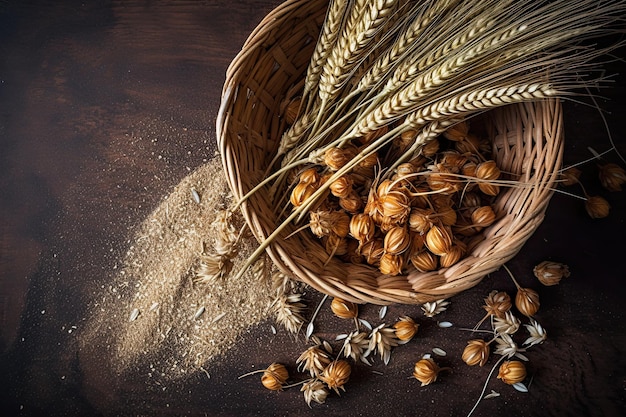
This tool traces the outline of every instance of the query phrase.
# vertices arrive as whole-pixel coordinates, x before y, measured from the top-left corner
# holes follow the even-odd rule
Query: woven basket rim
[[[317,244],[312,237],[303,234],[289,240],[277,239],[265,250],[275,265],[284,272],[326,294],[359,303],[388,304],[392,303],[417,304],[449,297],[476,285],[486,276],[514,257],[542,222],[562,164],[563,144],[563,120],[561,102],[556,99],[509,105],[494,109],[484,115],[493,122],[491,141],[500,143],[498,156],[507,168],[521,175],[533,187],[509,188],[498,197],[500,216],[497,222],[484,231],[485,239],[474,247],[470,255],[455,265],[428,273],[413,272],[399,276],[383,276],[373,268],[343,263],[334,259],[324,268],[312,245]],[[217,119],[217,140],[228,183],[235,198],[239,199],[260,180],[259,174],[271,158],[285,124],[279,115],[280,103],[298,90],[311,54],[306,52],[316,37],[312,22],[321,25],[327,1],[289,0],[270,12],[253,31],[228,69]],[[275,219],[267,219],[272,208],[266,193],[260,191],[241,205],[242,214],[258,241],[263,241],[275,227]]]

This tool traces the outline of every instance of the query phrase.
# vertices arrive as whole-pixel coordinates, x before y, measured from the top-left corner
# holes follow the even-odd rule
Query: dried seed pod
[[[353,188],[353,181],[350,175],[343,175],[329,185],[329,187],[331,194],[338,198],[342,198],[346,197],[352,192]]]
[[[459,245],[452,245],[449,251],[440,256],[440,265],[443,269],[451,266],[455,264],[462,259],[465,254],[463,247]]]
[[[395,255],[399,255],[403,253],[410,247],[411,241],[409,232],[403,227],[396,226],[391,228],[385,235],[383,242],[385,252]]]
[[[420,150],[420,154],[427,158],[431,158],[434,157],[439,150],[440,146],[440,142],[436,139],[432,139],[424,144]]]
[[[363,201],[356,191],[352,190],[348,195],[339,199],[339,206],[343,209],[349,213],[353,214],[358,213],[363,206]]]
[[[299,181],[300,183],[311,184],[315,184],[320,180],[320,176],[316,168],[309,168],[303,171],[302,171],[299,177]]]
[[[366,144],[368,144],[380,138],[385,135],[388,131],[389,129],[387,125],[384,126],[376,130],[368,132],[365,136],[362,137],[362,141]]]
[[[375,238],[363,244],[361,249],[361,253],[365,258],[366,262],[370,265],[378,265],[384,253],[383,240]]]
[[[413,208],[410,212],[408,222],[410,230],[420,234],[424,234],[428,232],[433,225],[432,217],[435,213],[432,209],[428,208],[423,209],[421,208]]]
[[[395,276],[401,274],[402,269],[404,265],[404,260],[402,256],[389,253],[384,253],[381,257],[379,263],[379,269],[382,274]]]
[[[360,159],[359,164],[358,162],[357,167],[362,168],[371,168],[377,166],[379,163],[378,153],[374,152],[367,155]]]
[[[476,170],[476,178],[484,181],[495,180],[499,179],[501,173],[499,168],[497,166],[496,162],[492,160],[488,160],[477,165]],[[488,182],[484,182],[480,181],[478,185],[481,191],[485,194],[492,196],[496,196],[499,192],[499,186]]]
[[[526,378],[526,369],[525,365],[521,362],[516,360],[510,361],[504,361],[500,366],[497,378],[502,380],[505,383],[511,385],[521,382]]]
[[[305,401],[309,407],[312,400],[319,404],[324,404],[329,392],[323,382],[318,379],[313,379],[309,381],[304,383],[301,388],[300,391],[304,393]]]
[[[374,236],[376,230],[374,221],[369,215],[362,213],[358,213],[353,216],[350,221],[350,234],[357,240],[363,244],[363,243],[371,240]]]
[[[330,168],[330,169],[335,171],[341,168],[352,159],[350,155],[345,149],[338,148],[330,148],[325,152],[324,157],[324,164]]]
[[[608,216],[611,207],[607,200],[602,197],[598,196],[587,196],[585,203],[585,208],[589,216],[594,219],[604,218]]]
[[[463,182],[453,175],[449,175],[451,174],[442,170],[437,171],[432,171],[430,175],[427,176],[426,181],[429,187],[432,191],[436,191],[442,194],[452,194],[456,192],[461,190],[463,186]]]
[[[382,215],[391,219],[395,222],[400,223],[405,222],[409,215],[411,210],[410,201],[409,197],[403,192],[398,191],[389,193],[379,198],[379,203]]]
[[[350,230],[350,216],[346,213],[340,210],[331,212],[331,219],[330,226],[332,233],[333,233],[342,238],[346,237]]]
[[[423,250],[421,251],[412,253],[410,259],[411,262],[416,269],[421,272],[426,272],[436,270],[438,267],[438,258],[433,254],[427,250]]]
[[[474,339],[469,341],[462,354],[462,360],[467,364],[471,366],[478,365],[482,367],[487,361],[490,353],[490,348],[488,343],[481,339]]]
[[[337,297],[334,297],[331,303],[331,310],[337,317],[345,319],[352,319],[358,317],[358,305],[349,301],[347,301]]]
[[[261,377],[261,382],[267,389],[277,391],[282,390],[283,385],[287,380],[289,376],[288,372],[284,365],[277,363],[272,363],[263,373]]]
[[[570,186],[579,183],[582,171],[576,167],[571,167],[562,171],[560,175],[561,184],[565,186]]]
[[[339,393],[339,389],[345,390],[344,385],[348,382],[351,372],[351,367],[349,363],[345,360],[337,360],[328,365],[321,376],[319,378],[331,389],[335,390],[335,392]]]
[[[412,163],[408,162],[409,163],[404,163],[399,165],[396,169],[396,176],[399,178],[403,178],[409,175],[411,175],[417,172],[416,168]]]
[[[409,341],[414,337],[418,330],[419,325],[409,316],[402,316],[394,325],[395,333],[396,337],[402,342],[400,343],[405,343]]]
[[[607,163],[599,165],[599,178],[602,186],[609,191],[613,192],[617,192],[622,190],[622,186],[626,181],[626,172],[623,168],[618,165],[614,163]]]
[[[496,219],[496,215],[491,206],[483,206],[476,208],[472,213],[471,217],[473,225],[481,227],[487,227],[494,223]]]
[[[485,304],[483,307],[489,315],[492,315],[498,318],[504,318],[506,314],[512,307],[512,302],[510,296],[506,292],[494,290],[489,293],[488,297],[484,299]]]
[[[461,203],[461,207],[466,208],[475,208],[481,206],[482,204],[481,198],[479,194],[475,192],[468,192],[463,195],[463,198],[460,203]]]
[[[414,378],[421,382],[421,386],[428,385],[436,381],[441,368],[438,366],[432,358],[424,358],[415,363],[413,374]]]
[[[465,140],[458,141],[454,143],[454,148],[461,153],[466,153],[471,154],[482,153],[483,149],[481,149],[483,146],[481,138],[475,135],[470,132],[464,139]]]
[[[462,168],[468,160],[466,155],[462,154],[457,151],[453,150],[449,150],[441,153],[441,165],[446,167],[450,172],[456,173],[460,172]]]
[[[309,215],[309,226],[311,230],[317,237],[322,237],[327,236],[332,233],[334,219],[333,212],[328,210],[318,210],[314,211],[311,211]]]
[[[293,189],[290,197],[290,201],[293,206],[297,207],[303,204],[318,188],[313,184],[305,183],[298,183]]]
[[[465,163],[461,169],[461,172],[464,176],[469,177],[476,177],[476,173],[477,165],[474,161],[469,161]]]
[[[550,261],[543,261],[537,265],[533,268],[533,272],[535,276],[543,285],[548,286],[558,285],[562,278],[566,278],[570,276],[570,272],[568,266],[562,263]]]
[[[324,242],[325,248],[327,253],[331,255],[342,256],[348,254],[348,240],[333,233],[332,233],[324,238]]]
[[[441,256],[449,252],[452,245],[453,235],[450,228],[446,226],[435,225],[427,232],[425,240],[425,245],[433,254]]]
[[[404,153],[414,142],[417,136],[418,132],[415,130],[410,129],[405,131],[395,138],[393,139],[392,143],[393,147],[397,149],[400,153]]]
[[[523,288],[519,287],[515,299],[515,304],[519,312],[523,314],[528,317],[531,317],[535,315],[539,309],[540,305],[539,297],[538,293],[534,290],[529,288]]]
[[[443,132],[443,136],[448,140],[457,142],[466,139],[469,131],[469,125],[466,121],[462,121],[450,127],[445,131]]]

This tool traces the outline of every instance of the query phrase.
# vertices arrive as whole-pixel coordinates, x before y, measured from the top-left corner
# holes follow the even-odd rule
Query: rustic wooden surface
[[[390,306],[388,318],[408,313],[421,319],[420,338],[394,351],[390,365],[356,366],[345,394],[329,396],[326,404],[307,407],[297,387],[280,393],[266,391],[255,377],[238,380],[237,376],[275,361],[284,362],[295,372],[295,359],[306,344],[282,332],[273,335],[267,322],[251,329],[235,348],[211,366],[210,380],[201,371],[163,389],[147,381],[144,374],[113,376],[97,358],[81,358],[76,337],[65,327],[85,317],[87,299],[94,289],[111,279],[111,271],[121,260],[131,231],[180,180],[213,156],[215,145],[215,119],[226,68],[255,26],[279,1],[59,1],[0,1],[0,376],[3,388],[0,403],[2,415],[94,416],[99,415],[181,415],[216,416],[263,415],[388,415],[465,416],[478,396],[494,357],[485,368],[467,368],[459,358],[469,334],[459,330],[441,331],[434,322],[422,318],[418,307]],[[549,341],[529,352],[529,371],[533,376],[530,393],[522,394],[494,379],[488,385],[502,396],[483,401],[474,415],[549,416],[619,416],[626,412],[626,341],[624,329],[624,273],[626,194],[601,191],[597,183],[595,162],[582,165],[588,193],[604,195],[612,205],[611,217],[597,221],[588,218],[579,199],[557,194],[551,203],[544,223],[509,266],[523,284],[539,290],[543,304],[537,319],[548,329]],[[574,101],[565,103],[567,165],[589,158],[588,145],[600,152],[611,147],[597,109]],[[626,154],[626,78],[624,61],[605,65],[608,74],[617,74],[611,87],[598,92],[612,135],[622,154]],[[444,319],[470,328],[481,316],[480,304],[491,289],[515,290],[504,271],[498,271],[471,290],[455,297]],[[449,352],[440,362],[454,370],[423,389],[411,376],[413,362],[436,345]],[[531,274],[532,266],[547,258],[569,264],[573,275],[557,287],[541,287]],[[320,336],[330,339],[347,329],[345,323],[323,312],[318,324]],[[378,307],[364,306],[364,317],[376,317]],[[618,162],[615,152],[604,158]]]

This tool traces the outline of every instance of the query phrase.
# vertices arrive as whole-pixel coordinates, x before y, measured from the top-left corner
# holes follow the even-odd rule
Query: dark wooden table
[[[325,405],[306,406],[297,388],[280,393],[265,391],[256,377],[238,380],[236,376],[279,360],[295,368],[294,360],[306,344],[282,332],[275,336],[268,333],[269,324],[252,328],[234,348],[212,366],[210,380],[201,371],[177,382],[164,391],[146,381],[145,375],[122,375],[107,380],[93,371],[107,364],[80,355],[78,342],[64,326],[84,319],[90,295],[86,288],[106,283],[129,244],[129,233],[181,179],[213,157],[215,146],[215,120],[226,68],[254,27],[279,1],[22,1],[0,1],[0,378],[2,382],[0,415],[94,416],[99,415],[223,415],[385,415],[464,416],[478,397],[488,369],[466,367],[459,359],[468,334],[451,330],[443,339],[434,322],[423,321],[419,341],[395,351],[389,366],[356,367],[346,393],[329,396]],[[529,394],[520,393],[494,379],[488,387],[501,393],[500,397],[483,401],[474,415],[547,416],[619,416],[626,411],[626,341],[624,327],[625,275],[626,193],[602,191],[596,179],[596,162],[581,165],[588,192],[605,196],[613,207],[608,219],[590,220],[580,200],[556,193],[543,224],[509,266],[523,284],[540,290],[543,305],[537,319],[549,330],[549,340],[529,354],[533,380]],[[570,101],[565,103],[566,133],[565,164],[572,164],[590,158],[589,145],[601,153],[611,147],[599,112],[590,106]],[[607,74],[617,74],[611,87],[597,92],[612,135],[621,153],[626,155],[626,78],[623,60],[605,64]],[[481,300],[494,288],[513,292],[514,286],[503,271],[496,272],[474,288],[456,296],[444,319],[471,326],[481,317]],[[433,346],[445,347],[449,355],[440,361],[454,369],[428,388],[409,378],[416,358]],[[540,287],[531,272],[533,265],[547,259],[568,263],[573,275],[557,287]],[[326,312],[320,318],[321,336],[332,338],[342,326]],[[403,313],[419,315],[419,307],[390,306],[389,317]],[[365,305],[363,314],[376,315],[377,307]],[[607,161],[620,162],[614,151],[604,156]],[[321,297],[313,292],[312,303]]]

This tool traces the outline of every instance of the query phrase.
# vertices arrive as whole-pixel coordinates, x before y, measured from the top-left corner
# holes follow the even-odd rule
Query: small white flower
[[[494,317],[493,322],[493,329],[495,333],[499,335],[506,334],[513,334],[517,332],[521,324],[520,320],[515,317],[511,311],[507,311],[503,318]]]
[[[421,307],[426,317],[432,317],[446,310],[450,302],[446,301],[445,299],[441,299],[433,302],[424,303]]]
[[[304,397],[307,404],[310,408],[311,401],[314,401],[319,404],[323,404],[325,401],[328,394],[328,390],[323,382],[317,379],[314,379],[310,381],[303,384],[300,391],[304,392]]]
[[[538,322],[533,319],[531,319],[529,324],[524,325],[527,329],[529,333],[530,337],[526,339],[526,340],[523,344],[529,347],[534,345],[543,343],[547,338],[547,332]]]
[[[380,357],[386,366],[389,362],[392,347],[398,346],[398,340],[395,335],[395,329],[388,327],[383,323],[371,331],[369,339],[368,349],[364,355],[367,356],[372,352],[377,351]]]
[[[508,358],[515,356],[524,361],[528,361],[527,357],[521,353],[522,351],[513,340],[509,334],[503,333],[498,336],[495,341],[496,341],[497,346],[494,353],[504,356]]]
[[[351,358],[355,361],[359,360],[368,365],[371,365],[367,359],[368,354],[371,353],[368,350],[369,343],[368,336],[366,332],[360,332],[354,331],[345,337],[343,348],[343,355],[347,358]]]

